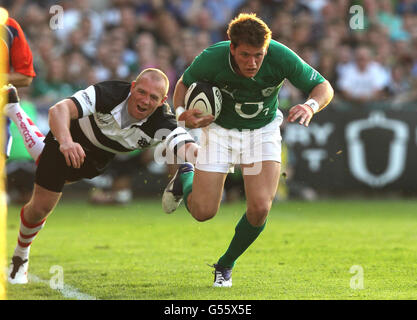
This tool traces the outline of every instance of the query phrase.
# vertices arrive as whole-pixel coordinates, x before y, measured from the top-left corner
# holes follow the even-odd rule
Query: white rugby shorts
[[[202,171],[226,173],[233,172],[234,164],[250,164],[268,160],[272,161],[281,162],[281,143],[282,139],[280,131],[280,126],[283,118],[277,117],[272,122],[261,128],[257,129],[244,129],[240,131],[236,129],[226,129],[214,123],[202,129],[201,135],[199,140],[201,147],[198,152],[196,163],[196,168]]]

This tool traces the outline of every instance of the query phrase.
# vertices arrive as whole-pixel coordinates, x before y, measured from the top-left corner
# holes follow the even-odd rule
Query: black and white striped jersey
[[[165,104],[159,107],[148,117],[142,120],[133,119],[128,113],[127,108],[127,100],[130,95],[130,83],[123,81],[114,80],[97,83],[77,92],[69,98],[76,104],[78,110],[79,116],[78,120],[74,120],[70,127],[79,129],[82,133],[94,146],[111,153],[123,153],[154,146],[160,142],[165,140],[169,141],[170,149],[175,153],[179,146],[189,142],[194,142],[193,138],[187,132],[184,128],[178,127],[175,117],[171,111],[169,105]]]

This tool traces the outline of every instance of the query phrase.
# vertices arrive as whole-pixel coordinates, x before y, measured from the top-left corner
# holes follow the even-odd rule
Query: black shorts
[[[79,168],[68,167],[66,163],[64,155],[59,151],[59,144],[53,137],[50,132],[45,139],[45,146],[39,159],[38,166],[36,172],[35,183],[53,192],[61,192],[65,183],[78,181],[85,178],[91,179],[103,173],[109,165],[110,161],[114,158],[114,154],[101,150],[96,150],[99,148],[87,148],[81,144],[86,154],[86,157],[82,166]]]

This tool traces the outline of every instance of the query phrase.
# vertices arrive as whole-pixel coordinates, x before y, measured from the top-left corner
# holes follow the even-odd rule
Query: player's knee
[[[268,201],[258,201],[248,205],[247,212],[252,218],[253,216],[253,220],[264,220],[267,216],[269,212],[271,207],[271,203]]]
[[[30,216],[30,220],[35,221],[40,221],[44,219],[53,209],[54,205],[52,205],[48,203],[33,203],[30,208],[30,210],[27,210],[28,215]]]
[[[251,225],[257,227],[261,226],[265,223],[267,216],[267,214],[263,215],[247,215],[247,218],[248,220]]]
[[[192,215],[197,221],[202,222],[209,220],[215,216],[217,212],[217,208],[205,206],[197,205],[193,205],[191,212]]]
[[[197,220],[197,221],[202,222],[209,220],[213,218],[215,214],[211,214],[213,215],[197,215],[193,217]]]

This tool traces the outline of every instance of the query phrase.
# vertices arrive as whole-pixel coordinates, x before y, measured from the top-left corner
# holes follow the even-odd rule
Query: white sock
[[[7,103],[4,109],[6,114],[16,125],[19,131],[23,138],[24,143],[27,150],[34,160],[37,161],[44,147],[44,142],[45,137],[21,107],[19,103]]]
[[[17,244],[13,255],[14,256],[18,256],[22,258],[24,260],[28,259],[29,257],[30,250],[30,246],[26,247],[21,247],[18,245]]]
[[[28,259],[30,250],[30,246],[40,230],[45,226],[46,218],[37,224],[31,225],[26,222],[24,218],[24,208],[22,208],[20,216],[21,220],[18,239],[18,243],[16,247],[14,252],[14,256],[20,256],[23,260]]]

